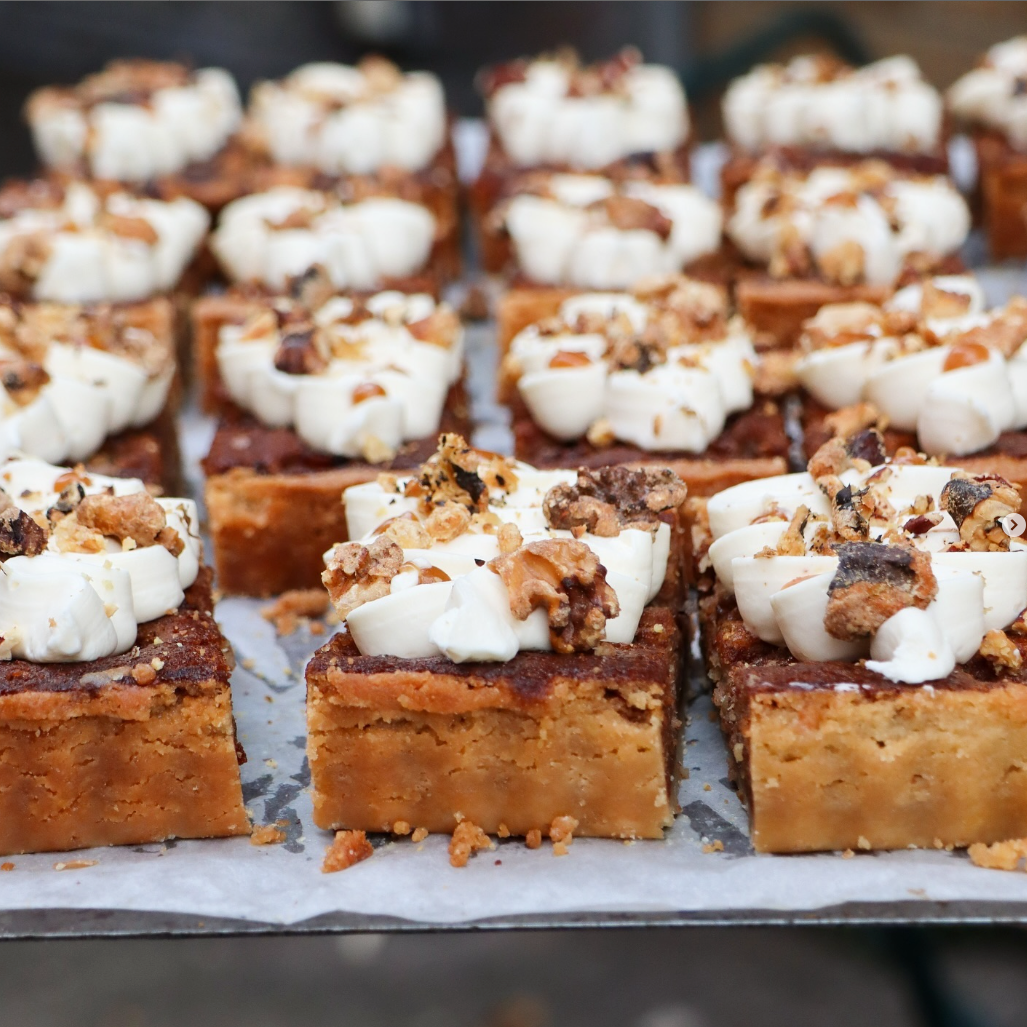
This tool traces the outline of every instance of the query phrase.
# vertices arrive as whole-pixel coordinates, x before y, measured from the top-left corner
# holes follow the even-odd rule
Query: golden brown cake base
[[[178,612],[141,626],[137,646],[125,654],[87,663],[38,665],[16,660],[0,664],[0,853],[7,854],[153,842],[171,838],[218,837],[248,833],[249,826],[242,800],[225,643],[210,613],[210,573],[203,571]]]
[[[753,846],[761,852],[960,847],[977,842],[989,843],[1027,835],[1027,675],[1022,671],[999,678],[980,656],[929,687],[895,684],[859,665],[839,663],[800,664],[782,650],[758,641],[742,624],[732,601],[711,596],[701,604],[707,650],[717,684],[714,695],[728,747],[729,769],[748,805]],[[1027,639],[1017,639],[1021,652],[1027,652]]]
[[[573,816],[578,822],[576,835],[625,838],[660,838],[676,812],[678,720],[676,716],[682,642],[673,614],[662,607],[646,609],[636,640],[631,646],[602,644],[594,654],[519,653],[509,664],[454,664],[442,657],[414,660],[361,656],[347,635],[337,635],[315,654],[307,668],[308,757],[312,775],[314,820],[320,828],[391,831],[397,820],[433,832],[451,833],[462,819],[492,834],[503,825],[514,836],[547,829],[558,816]]]
[[[1014,151],[1003,136],[996,132],[977,131],[974,136],[979,172],[979,189],[981,196],[983,219],[991,256],[996,260],[1027,257],[1027,154]]]

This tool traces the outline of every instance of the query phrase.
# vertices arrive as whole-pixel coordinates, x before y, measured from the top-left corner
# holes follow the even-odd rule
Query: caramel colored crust
[[[961,457],[941,457],[938,461],[946,465],[962,468],[974,474],[996,474],[1021,487],[1021,512],[1027,516],[1027,431],[1010,431],[1002,434],[993,445],[976,453]],[[801,418],[803,427],[804,449],[808,458],[832,436],[824,421],[829,411],[805,394],[802,399]],[[886,452],[892,456],[900,446],[919,450],[915,433],[899,431],[888,428],[883,433]]]
[[[659,838],[675,812],[678,683],[683,653],[682,639],[671,611],[653,606],[646,610],[633,645],[601,644],[595,653],[564,655],[524,652],[505,664],[454,664],[442,657],[414,660],[360,656],[348,636],[338,635],[316,653],[307,668],[308,755],[312,777],[315,824],[326,829],[390,830],[397,819],[448,834],[463,818],[494,834],[502,823],[516,836],[538,828],[545,834],[555,817],[569,815],[580,821],[575,835]]]
[[[1006,138],[998,132],[978,130],[974,132],[974,142],[977,155],[984,224],[992,258],[996,260],[1027,257],[1027,155],[1011,148]]]
[[[341,499],[344,488],[374,480],[383,470],[410,471],[420,466],[437,448],[436,436],[404,445],[394,460],[381,465],[332,457],[310,449],[291,429],[269,429],[248,417],[221,423],[203,465],[206,476],[205,495],[219,587],[229,593],[267,597],[290,589],[319,588],[324,554],[334,543],[347,540],[345,512]],[[440,429],[469,435],[470,423],[462,384],[451,389]]]
[[[828,304],[862,301],[880,305],[893,293],[893,287],[862,284],[849,286],[842,286],[812,278],[776,279],[764,272],[748,268],[739,273],[735,287],[735,298],[738,311],[755,331],[755,344],[759,349],[791,348],[797,345],[804,321],[814,316],[821,307]],[[956,255],[944,259],[927,274],[958,274],[966,269]],[[919,279],[918,274],[908,273],[901,276],[894,289]]]
[[[859,665],[836,663],[797,664],[784,650],[761,642],[745,629],[732,600],[713,594],[700,605],[710,669],[718,683],[714,693],[728,747],[730,775],[738,781],[749,808],[753,845],[760,852],[781,852],[959,846],[1027,835],[1027,672],[998,676],[980,656],[930,687],[895,684]],[[1027,639],[1016,639],[1022,653],[1027,653]]]
[[[228,646],[211,616],[210,571],[204,571],[177,612],[141,626],[136,647],[128,653],[82,664],[33,664],[18,660],[0,664],[0,854],[160,841],[172,837],[217,837],[247,833],[249,825],[242,801],[229,683]]]

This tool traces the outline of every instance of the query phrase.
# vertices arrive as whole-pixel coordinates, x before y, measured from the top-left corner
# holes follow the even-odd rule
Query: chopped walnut
[[[391,539],[404,549],[416,549],[431,548],[433,538],[412,512],[407,512],[380,524],[375,533]]]
[[[985,635],[979,650],[980,654],[996,668],[1012,670],[1019,670],[1023,664],[1023,658],[1019,649],[1004,631],[994,629],[988,631]]]
[[[803,556],[807,552],[803,533],[810,516],[809,508],[801,504],[797,509],[788,527],[778,541],[774,555]]]
[[[350,612],[363,604],[389,594],[392,579],[399,571],[403,563],[403,550],[394,540],[382,535],[366,546],[358,542],[339,543],[332,548],[326,558],[326,569],[322,574],[322,581],[340,618],[345,618]]]
[[[85,496],[78,504],[73,515],[81,526],[122,542],[131,539],[139,549],[155,545],[163,545],[172,555],[179,556],[184,549],[184,544],[176,530],[168,527],[164,508],[145,491],[124,496],[116,496],[104,493]]]
[[[868,402],[861,402],[850,406],[841,408],[827,415],[824,420],[825,426],[831,431],[834,436],[848,437],[866,429],[878,429],[883,430],[886,426],[886,421],[875,406]]]
[[[797,388],[798,382],[796,367],[800,354],[796,351],[781,350],[762,353],[755,365],[753,386],[756,393],[762,396],[779,397]]]
[[[865,253],[863,248],[857,241],[849,239],[841,243],[819,256],[818,264],[825,277],[842,285],[847,286],[855,284],[863,278],[865,270]]]
[[[821,307],[815,316],[804,322],[800,343],[801,348],[806,351],[848,344],[854,342],[868,340],[874,337],[876,328],[880,325],[885,315],[879,306],[865,302],[832,303]]]
[[[957,292],[947,291],[937,286],[932,279],[926,279],[921,286],[921,293],[920,314],[926,318],[953,318],[965,314],[969,309],[971,301],[970,295],[964,292]]]
[[[290,278],[287,283],[287,294],[292,297],[306,310],[312,312],[319,310],[336,294],[336,290],[325,268],[320,264],[314,264],[300,275]]]
[[[974,327],[964,332],[950,334],[945,339],[946,343],[958,343],[963,345],[982,344],[1001,353],[1008,359],[1020,348],[1027,336],[1027,300],[1022,297],[1015,297],[1002,311],[993,314],[986,324]]]
[[[144,218],[127,216],[114,214],[108,211],[103,211],[98,215],[96,222],[99,227],[119,237],[138,241],[150,246],[156,245],[159,240],[159,234],[151,223]]]
[[[829,586],[824,626],[828,633],[837,639],[848,640],[870,636],[887,620],[902,609],[909,607],[925,609],[937,594],[937,582],[932,569],[930,555],[912,546],[900,545],[885,545],[869,542],[850,542],[837,545],[835,550],[839,558],[839,566]]]
[[[674,223],[658,208],[640,199],[619,194],[615,194],[593,205],[603,210],[609,223],[615,228],[622,231],[643,230],[652,232],[664,240],[669,239]]]
[[[975,476],[957,470],[943,488],[940,497],[941,508],[949,513],[958,527],[961,541],[975,551],[1005,551],[1009,549],[1010,537],[1001,523],[1003,518],[1020,510],[1019,487],[997,476]]]
[[[18,357],[7,358],[0,358],[0,383],[16,405],[23,407],[33,402],[39,395],[40,391],[50,380],[50,376],[41,365]]]
[[[854,468],[864,473],[870,470],[875,465],[883,463],[886,458],[883,437],[874,429],[862,429],[846,437],[836,436],[821,446],[809,461],[808,468],[810,474],[816,479],[826,476],[837,475],[848,469]]]
[[[47,545],[48,531],[40,525],[25,511],[19,508],[4,491],[0,488],[0,559],[15,556],[35,556],[44,551]]]
[[[817,483],[831,502],[830,520],[831,530],[838,539],[850,542],[861,542],[869,539],[869,524],[863,512],[863,504],[864,492],[843,484],[837,476],[825,475],[817,478]]]
[[[611,466],[595,469],[580,469],[575,485],[559,484],[550,489],[543,500],[543,510],[548,524],[553,528],[571,530],[582,527],[593,534],[601,536],[616,536],[625,528],[656,529],[661,521],[660,515],[679,508],[686,499],[687,487],[673,472],[665,468],[631,468],[623,466]]]
[[[500,553],[505,555],[513,552],[519,548],[523,543],[523,539],[520,531],[516,524],[507,522],[502,524],[497,533],[497,539],[499,546]]]
[[[526,544],[513,553],[494,558],[487,566],[501,576],[508,591],[511,611],[517,619],[524,620],[538,607],[547,609],[551,643],[555,651],[565,653],[594,649],[604,636],[606,621],[620,614],[616,592],[606,583],[606,571],[592,551],[583,543],[567,539],[548,539]]]
[[[332,873],[347,869],[358,863],[371,857],[374,851],[363,830],[341,830],[336,832],[333,842],[326,851],[322,866],[322,873]]]
[[[277,350],[274,356],[274,365],[277,370],[290,375],[315,375],[324,371],[328,363],[322,347],[318,345],[317,331],[314,325],[308,322],[292,323],[283,333]]]
[[[420,473],[406,485],[406,495],[420,498],[425,511],[449,501],[465,507],[469,513],[487,510],[490,480],[501,487],[511,488],[515,486],[516,479],[509,461],[473,449],[457,433],[446,433],[440,436],[438,449],[421,468]]]
[[[424,525],[432,539],[438,542],[448,542],[460,535],[467,529],[471,522],[471,516],[466,507],[452,500],[447,500],[440,505],[433,508],[427,517]]]
[[[453,832],[448,849],[450,864],[456,868],[461,868],[466,866],[471,856],[477,852],[494,848],[494,844],[480,827],[467,820],[461,820]]]
[[[430,315],[418,321],[407,324],[406,328],[415,339],[444,348],[452,348],[459,334],[461,327],[459,318],[453,310],[445,306],[439,306]]]

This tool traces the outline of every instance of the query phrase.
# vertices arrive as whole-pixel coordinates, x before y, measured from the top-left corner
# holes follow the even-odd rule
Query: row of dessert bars
[[[491,68],[481,76],[491,134],[483,168],[467,197],[484,270],[504,276],[497,312],[498,394],[513,414],[514,457],[472,449],[460,318],[439,296],[459,270],[459,199],[449,122],[438,81],[371,58],[354,68],[319,63],[254,88],[246,114],[225,72],[121,61],[75,87],[37,92],[26,111],[47,174],[0,189],[3,465],[0,469],[0,750],[0,851],[15,852],[246,832],[228,680],[230,652],[212,617],[211,573],[203,567],[197,507],[180,492],[174,421],[192,367],[203,408],[219,421],[202,469],[218,588],[252,596],[325,588],[343,626],[307,667],[309,749],[316,825],[354,831],[460,830],[472,849],[484,832],[658,838],[674,817],[689,596],[698,594],[703,647],[757,849],[772,851],[990,843],[1027,835],[1025,752],[1027,556],[1017,529],[1027,456],[1027,302],[991,309],[957,254],[971,227],[970,210],[947,176],[945,105],[906,57],[855,70],[816,57],[757,69],[732,85],[724,101],[731,150],[717,203],[689,183],[690,115],[677,77],[627,51],[590,67],[568,53]],[[1027,39],[1003,45],[950,92],[950,112],[977,126],[984,208],[996,254],[1027,251],[1016,129]]]

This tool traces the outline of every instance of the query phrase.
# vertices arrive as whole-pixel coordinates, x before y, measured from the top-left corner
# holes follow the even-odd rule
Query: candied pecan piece
[[[159,235],[151,223],[144,218],[119,215],[105,212],[98,217],[97,221],[100,226],[113,234],[123,238],[139,241],[151,247],[159,241]]]
[[[871,635],[887,620],[902,609],[909,607],[925,609],[937,594],[937,582],[932,569],[930,555],[909,545],[888,545],[870,542],[845,542],[834,547],[839,559],[839,566],[829,586],[824,626],[828,633],[837,639],[850,640]]]
[[[106,493],[87,495],[76,505],[75,516],[80,526],[124,543],[129,540],[140,548],[161,544],[177,557],[183,550],[184,545],[177,532],[167,526],[165,510],[146,491],[123,496],[116,496]]]
[[[883,429],[886,425],[886,421],[875,406],[868,402],[861,402],[850,406],[841,408],[826,416],[824,420],[825,426],[836,436],[847,437],[865,429],[872,428]]]
[[[326,368],[327,362],[317,345],[315,337],[316,330],[313,324],[306,322],[292,325],[282,337],[274,358],[274,365],[276,369],[288,374],[299,375],[318,374]]]
[[[974,327],[956,336],[950,335],[944,340],[948,343],[958,342],[964,345],[978,343],[999,351],[1008,359],[1020,348],[1027,336],[1027,301],[1022,297],[1014,297],[1003,310],[993,315],[988,323]]]
[[[403,550],[392,538],[381,535],[368,545],[357,542],[337,543],[326,556],[326,569],[322,574],[322,581],[327,589],[333,605],[341,618],[345,618],[348,614],[361,605],[389,594],[392,578],[399,572],[403,562]]]
[[[444,348],[450,348],[453,344],[460,329],[460,320],[453,310],[447,307],[437,307],[430,315],[417,321],[408,323],[406,327],[409,332],[415,339]]]
[[[425,527],[432,539],[438,542],[448,542],[460,535],[468,528],[471,522],[471,516],[467,508],[452,500],[448,500],[438,506],[434,507],[425,521]]]
[[[669,238],[673,228],[673,222],[656,207],[640,199],[621,195],[613,195],[599,202],[611,225],[621,231],[646,230],[654,233],[664,240]]]
[[[993,629],[986,633],[979,650],[981,656],[988,660],[996,669],[1019,670],[1023,664],[1023,658],[1020,650],[1004,631]]]
[[[50,376],[42,366],[31,361],[18,358],[0,358],[0,382],[17,406],[26,406],[37,398],[41,389],[50,381]]]
[[[606,571],[593,552],[583,543],[566,539],[549,539],[528,543],[512,553],[493,558],[487,565],[502,578],[508,590],[511,611],[517,619],[524,620],[538,607],[547,609],[551,642],[555,651],[562,653],[591,650],[603,639],[607,619],[618,616],[619,606],[616,594],[606,581]]]
[[[19,508],[4,491],[0,489],[0,558],[15,556],[34,556],[44,551],[47,545],[48,531],[40,525],[25,511]]]
[[[407,512],[384,522],[375,529],[375,534],[383,535],[391,539],[404,549],[417,548],[429,548],[432,544],[432,537],[426,529],[412,512]]]
[[[634,527],[652,530],[658,526],[661,514],[679,508],[686,498],[687,487],[673,472],[665,468],[630,468],[622,466],[610,466],[596,469],[580,469],[575,485],[559,484],[550,489],[543,500],[543,511],[548,524],[553,528],[571,530],[582,528],[596,535],[615,536],[624,528]]]
[[[886,458],[883,436],[874,429],[864,429],[846,437],[835,436],[820,447],[810,460],[808,466],[809,473],[815,478],[839,474],[848,469],[855,468],[865,473],[873,466],[883,463]]]
[[[1002,524],[1002,519],[1020,510],[1019,488],[998,476],[974,476],[958,470],[945,485],[940,495],[940,507],[949,513],[959,530],[961,541],[975,551],[1004,551],[1009,549],[1010,538]]]
[[[922,316],[926,318],[948,318],[957,317],[967,312],[972,298],[967,293],[947,291],[936,285],[933,280],[927,279],[922,283],[920,311]]]
[[[477,472],[490,462],[489,456],[471,448],[460,434],[445,433],[440,436],[438,449],[421,468],[420,474],[409,482],[406,488],[407,495],[420,497],[427,509],[451,501],[466,507],[469,512],[483,512],[487,509],[489,488],[485,479]]]

